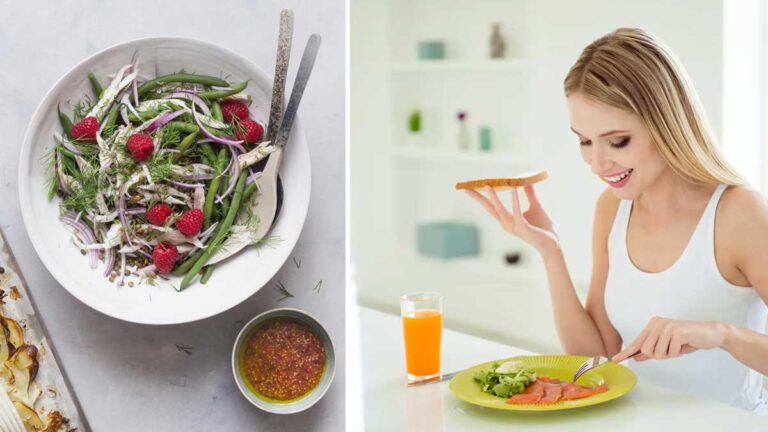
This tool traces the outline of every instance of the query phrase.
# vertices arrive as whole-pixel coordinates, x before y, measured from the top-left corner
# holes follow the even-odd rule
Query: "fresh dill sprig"
[[[96,206],[96,197],[98,193],[98,179],[97,174],[93,174],[89,175],[83,175],[80,181],[79,186],[73,189],[71,195],[69,195],[62,200],[62,206],[66,209],[77,213],[82,212],[86,212]]]
[[[86,116],[95,103],[90,96],[86,94],[73,105],[74,122],[81,120]]]
[[[174,148],[178,146],[182,139],[181,137],[181,133],[178,129],[174,128],[164,128],[160,129],[165,131],[160,140],[159,148]]]
[[[48,191],[48,198],[50,202],[55,196],[59,186],[58,174],[56,170],[56,154],[58,146],[55,146],[44,155],[42,159],[46,167],[47,176],[46,183],[46,187]]]
[[[284,296],[282,297],[277,300],[278,302],[286,299],[296,297],[288,291],[282,282],[277,282],[276,285],[277,290]]]
[[[175,344],[176,347],[179,352],[182,352],[188,355],[192,355],[193,348],[192,347],[188,347],[183,344]]]
[[[254,243],[253,246],[257,248],[265,247],[274,248],[281,244],[283,240],[278,236],[265,236]]]
[[[166,153],[153,157],[146,162],[153,182],[161,182],[169,179],[172,175],[172,169],[173,165],[171,153]]]

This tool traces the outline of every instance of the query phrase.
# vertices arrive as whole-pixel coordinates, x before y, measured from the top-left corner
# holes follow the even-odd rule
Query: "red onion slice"
[[[164,114],[158,117],[155,121],[144,129],[148,132],[152,132],[156,130],[174,119],[184,114],[189,112],[189,110],[185,108],[185,109],[178,110],[170,113]]]
[[[245,148],[241,145],[245,142],[241,140],[236,141],[218,137],[210,133],[204,126],[197,115],[194,103],[192,106],[192,114],[195,121],[202,134],[207,138],[213,141],[218,143],[227,145],[231,147],[233,146],[242,152],[245,152]]]
[[[116,259],[116,255],[114,249],[116,248],[112,247],[114,248],[110,248],[106,251],[107,255],[107,260],[105,270],[103,275],[104,277],[108,277],[112,271],[113,271]]]
[[[171,183],[179,187],[186,188],[194,189],[197,188],[204,187],[205,185],[201,183],[192,184],[175,181],[171,181]]]
[[[68,213],[60,216],[60,220],[64,223],[73,228],[76,234],[83,244],[88,245],[96,242],[96,238],[90,227],[83,222],[77,219],[76,215]],[[92,249],[87,252],[89,256],[91,268],[95,269],[98,264],[98,250]]]
[[[181,90],[173,93],[163,99],[178,98],[187,98],[200,108],[203,113],[208,116],[211,116],[211,111],[206,102],[201,98],[194,93],[195,92]]]

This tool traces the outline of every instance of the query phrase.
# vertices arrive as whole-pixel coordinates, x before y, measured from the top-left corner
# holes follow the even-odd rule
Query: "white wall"
[[[390,60],[389,21],[390,4],[386,1],[370,0],[353,0],[350,12],[350,34],[355,36],[350,38],[350,197],[350,240],[353,253],[351,259],[353,272],[360,268],[371,268],[377,261],[378,252],[390,248],[394,241],[394,226],[387,210],[393,207],[391,160],[384,149],[391,145],[392,131],[390,118],[389,73]]]

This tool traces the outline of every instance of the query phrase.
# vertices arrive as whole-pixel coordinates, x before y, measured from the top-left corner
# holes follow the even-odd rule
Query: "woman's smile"
[[[634,169],[630,168],[630,169],[614,174],[606,176],[602,176],[602,179],[608,183],[611,187],[618,188],[624,187],[629,181]]]

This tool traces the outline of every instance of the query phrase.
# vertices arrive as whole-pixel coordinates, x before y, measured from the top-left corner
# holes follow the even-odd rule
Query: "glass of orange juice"
[[[442,296],[437,293],[414,293],[403,295],[400,299],[401,312],[405,344],[407,378],[409,382],[429,380],[440,376],[440,351],[442,332]]]

